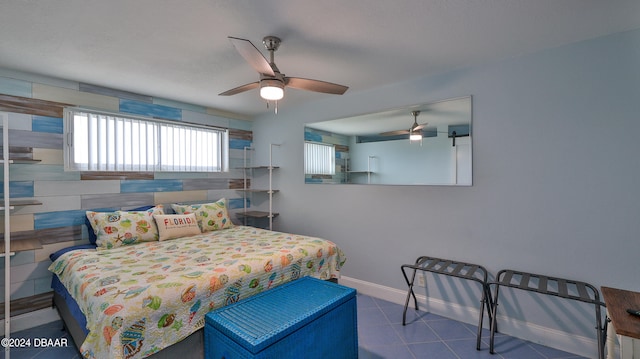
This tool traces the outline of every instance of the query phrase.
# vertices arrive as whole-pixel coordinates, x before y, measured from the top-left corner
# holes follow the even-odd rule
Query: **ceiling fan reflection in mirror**
[[[274,53],[279,47],[281,42],[280,38],[273,36],[267,36],[263,38],[263,43],[270,55],[270,61],[268,61],[258,49],[248,40],[229,36],[229,39],[239,53],[249,64],[255,70],[259,73],[259,81],[245,84],[218,94],[221,96],[228,96],[259,88],[261,97],[267,101],[276,101],[276,114],[277,112],[277,101],[284,97],[284,91],[285,87],[330,94],[342,95],[347,91],[348,87],[343,85],[317,80],[297,77],[289,77],[280,72],[274,61]]]
[[[464,137],[469,136],[468,126],[463,125],[455,126],[449,126],[449,131],[438,131],[437,127],[427,128],[428,122],[418,124],[417,119],[421,112],[422,111],[416,110],[410,112],[414,118],[414,122],[408,130],[398,130],[385,132],[378,134],[381,136],[397,136],[408,135],[410,143],[420,143],[421,146],[424,137],[434,137],[441,133],[447,134],[448,138],[452,138],[452,146],[455,146],[457,137]],[[426,111],[431,111],[427,109]]]
[[[418,124],[417,122],[417,118],[421,111],[412,111],[411,113],[414,117],[414,122],[412,126],[407,130],[399,130],[386,132],[379,134],[382,136],[394,136],[407,134],[409,135],[409,139],[411,143],[420,141],[420,144],[422,144],[423,134],[422,129],[426,127],[428,123]]]

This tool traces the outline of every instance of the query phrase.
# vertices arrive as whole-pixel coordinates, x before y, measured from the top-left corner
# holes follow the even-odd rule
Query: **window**
[[[65,170],[100,171],[158,171],[181,172],[221,172],[227,170],[227,153],[228,131],[223,129],[140,117],[127,117],[117,114],[101,113],[79,109],[65,109],[64,117],[65,131]]]
[[[317,143],[311,142],[305,142],[304,152],[305,160],[305,174],[335,175],[335,146],[328,144]]]

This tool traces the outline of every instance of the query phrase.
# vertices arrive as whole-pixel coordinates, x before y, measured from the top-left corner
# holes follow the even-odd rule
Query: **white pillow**
[[[159,241],[163,241],[183,237],[196,235],[201,233],[195,214],[191,213],[192,214],[168,215],[153,215],[159,232]]]

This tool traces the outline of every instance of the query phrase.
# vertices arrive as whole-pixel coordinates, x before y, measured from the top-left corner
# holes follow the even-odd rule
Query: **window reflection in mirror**
[[[472,100],[471,96],[457,98],[339,119],[306,124],[304,138],[306,147],[312,148],[319,144],[332,147],[332,151],[324,151],[324,157],[317,152],[305,151],[305,183],[332,184],[440,185],[457,185],[468,186],[472,185],[472,133],[471,129],[472,111]],[[312,169],[314,168],[326,168],[327,165],[336,167],[334,173]],[[328,158],[326,153],[332,153],[334,158]]]

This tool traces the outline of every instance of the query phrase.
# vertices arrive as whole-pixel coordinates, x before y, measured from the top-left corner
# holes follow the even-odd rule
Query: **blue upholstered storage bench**
[[[358,354],[356,308],[356,291],[351,288],[309,277],[304,277],[233,304],[208,313],[205,318],[205,357],[209,359],[262,358],[276,358],[280,359],[293,358],[357,358]]]

